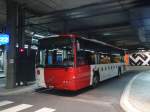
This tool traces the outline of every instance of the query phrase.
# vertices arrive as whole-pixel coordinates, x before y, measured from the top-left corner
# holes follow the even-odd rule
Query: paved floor
[[[6,83],[6,79],[4,73],[0,71],[0,87],[4,87]]]
[[[5,86],[6,80],[5,78],[0,78],[0,87],[4,87]]]
[[[124,74],[120,79],[116,78],[111,79],[100,83],[99,87],[95,89],[87,88],[81,91],[75,93],[53,90],[44,90],[42,89],[35,92],[32,92],[15,95],[4,96],[0,96],[0,112],[15,112],[19,111],[24,112],[55,112],[53,111],[60,112],[109,112],[123,112],[122,108],[120,106],[120,98],[122,94],[124,89],[130,80],[134,77],[137,72],[135,71],[133,72],[129,72]]]
[[[4,72],[0,71],[0,78],[4,78],[5,76]]]
[[[124,91],[124,92],[121,98],[121,105],[124,109],[125,110],[129,112],[150,112],[150,88],[149,90],[150,84],[150,71],[145,71],[140,73],[135,76],[134,77],[129,83],[125,90]]]

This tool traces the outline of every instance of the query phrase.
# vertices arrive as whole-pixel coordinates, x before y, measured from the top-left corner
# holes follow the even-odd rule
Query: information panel
[[[4,45],[9,43],[9,35],[5,34],[0,34],[0,45]]]

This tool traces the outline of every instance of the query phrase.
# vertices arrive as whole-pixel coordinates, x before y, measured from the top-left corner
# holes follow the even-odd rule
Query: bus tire
[[[121,75],[121,67],[119,67],[118,70],[118,76],[120,79]]]
[[[98,72],[96,73],[95,71],[93,78],[92,87],[95,88],[97,87],[99,83],[99,78],[100,80]]]

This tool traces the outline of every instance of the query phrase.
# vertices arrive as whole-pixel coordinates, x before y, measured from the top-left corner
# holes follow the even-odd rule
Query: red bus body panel
[[[90,84],[90,66],[86,65],[84,66],[77,67],[73,68],[75,67],[61,68],[45,68],[44,71],[46,86],[49,87],[54,87],[56,89],[62,90],[66,90],[75,91],[89,86]]]

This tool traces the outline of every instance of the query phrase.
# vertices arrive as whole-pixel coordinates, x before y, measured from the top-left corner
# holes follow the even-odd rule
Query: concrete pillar
[[[21,5],[19,6],[18,7],[18,41],[19,47],[24,47],[24,30],[25,26],[24,28],[25,24],[25,10],[23,6]]]
[[[144,43],[150,42],[150,7],[138,7],[140,8],[135,8],[130,10],[131,23],[137,32],[139,37],[140,41]]]
[[[10,38],[10,42],[7,47],[7,65],[6,76],[7,80],[6,84],[6,88],[14,88],[16,84],[16,44],[17,32],[16,28],[17,22],[17,4],[12,1],[14,0],[8,0],[6,1],[7,3],[7,28],[6,28],[8,35],[9,33]]]

